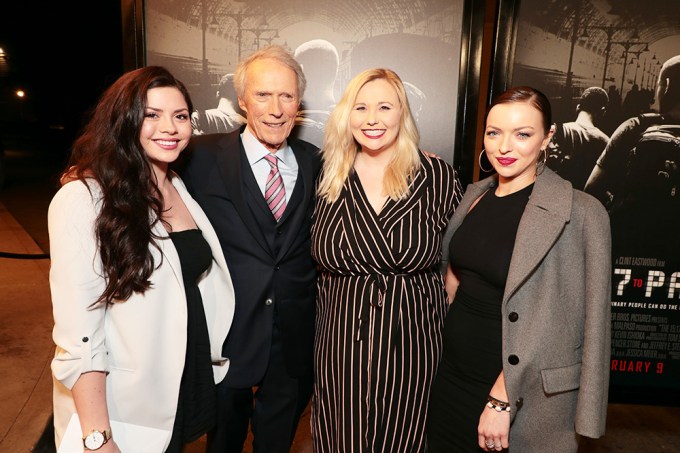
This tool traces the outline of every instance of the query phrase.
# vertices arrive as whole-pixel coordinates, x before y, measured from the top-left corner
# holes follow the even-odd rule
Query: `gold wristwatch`
[[[83,443],[85,450],[89,450],[91,451],[100,449],[103,445],[111,439],[112,434],[110,428],[102,431],[95,430],[93,429],[87,436],[83,437]]]

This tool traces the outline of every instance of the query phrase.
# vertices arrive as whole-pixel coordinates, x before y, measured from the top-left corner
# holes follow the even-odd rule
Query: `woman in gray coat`
[[[445,244],[447,290],[451,304],[445,324],[443,356],[431,394],[428,424],[429,452],[472,452],[509,450],[516,452],[577,452],[579,435],[596,438],[604,434],[606,414],[610,355],[610,231],[608,215],[598,200],[576,189],[545,166],[545,150],[553,134],[549,101],[542,93],[526,86],[507,90],[492,101],[487,115],[484,142],[486,155],[497,174],[470,186],[451,220]]]

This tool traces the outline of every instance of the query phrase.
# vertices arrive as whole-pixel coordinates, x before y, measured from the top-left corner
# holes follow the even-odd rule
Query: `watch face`
[[[103,445],[104,441],[104,436],[101,432],[97,431],[93,431],[86,437],[84,441],[85,447],[91,450],[94,450],[99,448]]]

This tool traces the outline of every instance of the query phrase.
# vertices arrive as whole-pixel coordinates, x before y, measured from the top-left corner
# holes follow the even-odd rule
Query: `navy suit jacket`
[[[310,232],[314,206],[315,182],[321,166],[321,159],[317,148],[306,142],[289,138],[288,143],[294,152],[298,165],[298,178],[282,218],[277,224],[268,208],[255,180],[242,144],[239,130],[228,134],[214,134],[192,137],[184,167],[180,169],[181,175],[192,195],[204,210],[217,233],[232,276],[236,301],[234,320],[223,348],[223,355],[230,359],[230,368],[224,381],[227,386],[242,388],[255,385],[263,378],[269,360],[273,323],[277,324],[281,337],[286,369],[291,376],[297,377],[311,373],[313,352],[316,281],[316,267],[311,255]]]

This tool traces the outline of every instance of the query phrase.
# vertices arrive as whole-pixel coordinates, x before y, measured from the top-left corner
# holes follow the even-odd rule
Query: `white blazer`
[[[71,415],[75,412],[71,389],[81,374],[93,370],[107,372],[106,389],[109,417],[113,420],[172,431],[178,400],[179,387],[184,365],[187,328],[187,304],[178,254],[167,232],[159,221],[152,232],[163,239],[157,241],[161,250],[151,247],[156,268],[151,277],[152,287],[143,295],[136,293],[127,301],[93,309],[88,308],[102,293],[105,286],[94,228],[95,219],[100,207],[101,192],[93,180],[90,185],[92,195],[80,180],[64,185],[52,199],[48,213],[51,261],[50,282],[55,325],[52,336],[57,348],[53,360],[55,441],[58,447]],[[201,278],[199,284],[209,330],[215,383],[219,383],[227,373],[229,361],[221,356],[223,344],[231,325],[234,313],[234,292],[230,275],[216,234],[201,208],[191,197],[179,177],[173,174],[173,183],[212,250],[213,263]]]

